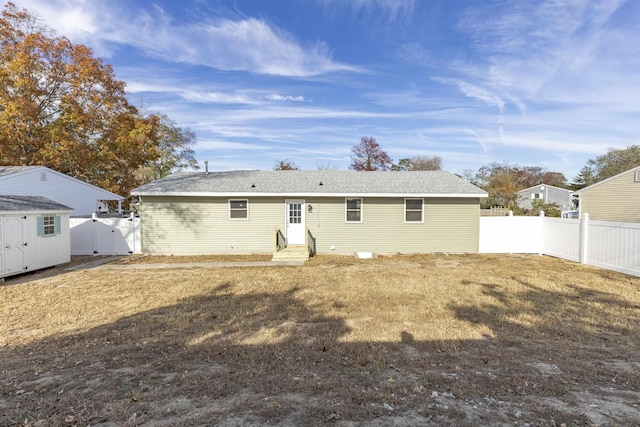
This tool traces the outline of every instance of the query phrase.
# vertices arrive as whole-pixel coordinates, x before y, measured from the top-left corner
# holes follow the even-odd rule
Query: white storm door
[[[305,200],[286,200],[286,231],[287,245],[305,245]]]

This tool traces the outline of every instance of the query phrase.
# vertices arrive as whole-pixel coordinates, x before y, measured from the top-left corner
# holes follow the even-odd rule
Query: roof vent
[[[208,166],[208,160],[206,160],[204,161],[205,167],[205,174],[208,174],[209,173]]]
[[[251,188],[256,188],[256,186],[254,182],[251,186]]]
[[[322,186],[324,185],[322,181],[320,181],[319,185]]]

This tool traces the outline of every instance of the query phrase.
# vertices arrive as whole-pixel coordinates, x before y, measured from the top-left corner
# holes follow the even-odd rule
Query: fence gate
[[[128,255],[136,253],[140,253],[140,218],[71,218],[70,223],[71,245],[71,255]]]

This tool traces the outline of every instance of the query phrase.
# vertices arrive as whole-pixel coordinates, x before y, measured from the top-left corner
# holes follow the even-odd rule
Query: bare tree
[[[380,146],[377,142],[374,137],[370,137],[362,136],[360,143],[352,147],[352,155],[351,157],[352,161],[350,168],[357,171],[365,171],[388,170],[391,168],[393,162],[391,158]]]
[[[415,156],[413,157],[400,159],[397,164],[392,165],[391,170],[402,171],[426,171],[441,170],[442,158],[438,156]]]
[[[274,167],[274,170],[299,170],[299,167],[290,159],[285,159],[283,160],[277,161]]]
[[[333,163],[327,160],[328,161],[316,161],[315,164],[317,170],[335,170],[339,169],[339,167]]]

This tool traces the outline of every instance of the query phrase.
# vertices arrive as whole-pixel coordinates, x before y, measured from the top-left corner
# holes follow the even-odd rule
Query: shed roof
[[[72,211],[72,208],[56,202],[44,197],[38,196],[27,196],[5,195],[0,195],[0,212],[10,212],[53,211]]]
[[[134,189],[131,194],[139,196],[165,195],[182,196],[310,196],[370,196],[387,197],[410,196],[433,197],[487,197],[487,192],[446,171],[369,171],[365,172],[341,170],[297,171],[254,171],[202,172],[187,172],[177,173]]]

